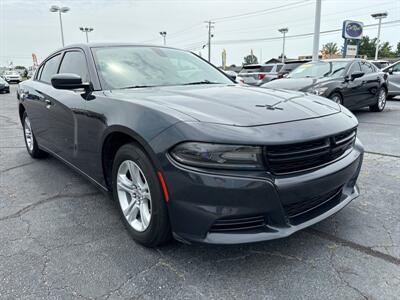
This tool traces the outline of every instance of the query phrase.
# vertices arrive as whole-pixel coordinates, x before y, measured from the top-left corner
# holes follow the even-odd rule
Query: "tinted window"
[[[400,63],[399,63],[395,65],[394,65],[392,70],[394,71],[392,72],[400,72]]]
[[[273,68],[273,66],[264,66],[261,68],[261,72],[271,72]]]
[[[260,72],[261,68],[261,66],[259,65],[247,65],[249,66],[244,66],[240,72],[241,73],[251,73]]]
[[[278,72],[282,69],[283,65],[277,65],[277,67],[276,71]]]
[[[47,82],[45,83],[50,83],[51,79],[52,76],[57,73],[58,65],[59,65],[60,55],[56,55],[47,61],[46,62],[41,73],[40,77],[40,81]]]
[[[288,78],[313,78],[332,77],[336,78],[342,76],[346,67],[349,63],[346,61],[320,61],[316,62],[312,62],[306,63],[300,66],[291,72],[288,76]]]
[[[370,64],[366,62],[361,62],[361,71],[365,73],[366,74],[375,72],[375,68]]]
[[[289,72],[295,69],[299,66],[303,64],[305,62],[301,62],[297,63],[290,63],[286,64],[282,67],[281,72]]]
[[[109,89],[116,89],[129,88],[141,86],[143,87],[175,85],[187,85],[202,82],[207,82],[211,84],[230,84],[233,82],[211,65],[189,52],[180,50],[154,47],[125,46],[119,47],[101,47],[92,49],[95,59],[98,72],[103,85]]]
[[[60,66],[59,73],[69,73],[76,74],[80,76],[81,76],[83,82],[88,82],[89,80],[88,71],[85,57],[83,53],[78,51],[70,51],[72,52],[67,52],[64,56]]]
[[[359,62],[354,62],[351,66],[348,72],[348,74],[353,74],[355,72],[361,72],[361,68]]]

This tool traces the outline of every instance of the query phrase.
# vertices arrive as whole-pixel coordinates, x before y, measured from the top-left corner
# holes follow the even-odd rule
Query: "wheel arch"
[[[126,144],[131,143],[135,143],[147,154],[149,158],[156,170],[160,170],[160,164],[154,152],[143,137],[142,137],[134,131],[126,127],[118,125],[115,125],[108,128],[104,134],[102,139],[101,158],[103,174],[106,186],[111,190],[112,184],[111,172],[114,158],[119,148]]]
[[[25,110],[26,112],[25,106],[24,108],[23,104],[20,103],[19,106],[19,110],[18,108],[19,113],[19,117],[22,124],[22,120]]]
[[[339,94],[342,100],[342,104],[344,104],[344,98],[343,94],[340,89],[341,88],[336,88],[332,90],[329,94],[328,98],[329,98],[334,94],[336,93]]]

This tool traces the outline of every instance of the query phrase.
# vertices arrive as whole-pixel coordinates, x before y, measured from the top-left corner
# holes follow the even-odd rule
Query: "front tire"
[[[375,105],[369,107],[370,111],[375,112],[382,112],[384,109],[386,104],[387,94],[386,89],[383,87],[381,87],[378,93],[378,97],[377,102]]]
[[[46,156],[47,154],[46,152],[42,151],[39,147],[31,127],[31,125],[30,121],[26,112],[24,112],[22,119],[22,123],[23,127],[25,144],[28,152],[31,157],[36,159],[37,158],[41,158]]]
[[[159,180],[156,171],[148,157],[140,147],[133,143],[122,146],[118,151],[114,160],[112,172],[112,183],[113,197],[118,204],[120,213],[124,224],[134,240],[148,247],[154,247],[162,244],[168,241],[171,235],[170,225],[168,216],[167,207]]]
[[[329,98],[330,99],[336,103],[339,104],[343,105],[343,101],[342,96],[338,93],[334,93],[330,95]]]

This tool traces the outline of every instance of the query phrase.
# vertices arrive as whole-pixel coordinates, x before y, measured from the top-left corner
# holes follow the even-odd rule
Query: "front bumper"
[[[306,173],[288,176],[274,176],[268,173],[250,174],[236,173],[207,172],[203,170],[189,169],[178,164],[169,157],[169,164],[164,170],[168,181],[174,183],[168,186],[171,198],[169,204],[169,210],[172,229],[176,239],[186,242],[195,242],[215,244],[233,244],[257,242],[285,237],[314,224],[328,217],[337,212],[359,195],[356,181],[360,171],[363,157],[363,147],[357,139],[354,148],[338,160],[322,168]],[[252,218],[256,216],[262,216],[265,221],[264,225],[255,229],[220,231],[214,232],[212,227],[221,220],[235,220],[235,218]],[[331,193],[333,191],[338,191],[332,199],[328,198],[314,207],[308,207],[304,212],[294,216],[288,214],[288,209],[293,206],[301,206]]]

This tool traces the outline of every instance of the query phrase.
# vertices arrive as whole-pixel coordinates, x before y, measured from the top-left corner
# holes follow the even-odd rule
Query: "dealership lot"
[[[400,100],[390,101],[384,113],[371,113],[366,110],[355,112],[360,122],[358,134],[367,151],[359,182],[362,195],[341,212],[319,224],[285,239],[253,245],[229,246],[185,245],[175,242],[157,249],[147,249],[133,242],[120,222],[118,212],[112,201],[102,194],[91,184],[54,158],[33,161],[27,154],[18,117],[14,84],[10,94],[0,94],[0,298],[108,298],[112,299],[129,298],[147,299],[162,298],[188,298],[315,299],[397,299],[400,294],[400,150]]]

